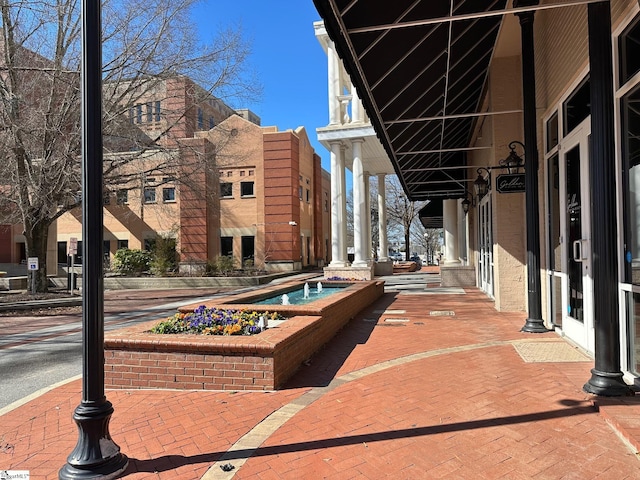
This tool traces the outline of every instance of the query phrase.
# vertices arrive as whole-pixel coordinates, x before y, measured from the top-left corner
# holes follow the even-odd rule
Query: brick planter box
[[[222,298],[210,303],[204,302],[208,307],[277,311],[285,315],[294,315],[276,327],[252,336],[215,336],[180,334],[164,335],[153,334],[148,331],[157,321],[150,322],[107,333],[105,337],[105,386],[109,388],[141,389],[146,388],[205,390],[273,390],[282,386],[308,358],[335,335],[351,318],[382,295],[384,290],[384,281],[371,281],[351,284],[338,293],[305,305],[273,306],[243,304],[257,297],[270,296],[296,287],[285,285],[275,288],[269,288],[246,295],[238,295]],[[192,310],[203,302],[180,309]]]

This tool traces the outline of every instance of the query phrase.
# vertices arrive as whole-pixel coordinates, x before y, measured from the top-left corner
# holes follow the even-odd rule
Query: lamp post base
[[[535,319],[527,318],[525,325],[521,329],[522,332],[529,333],[545,333],[550,331],[544,325],[544,321],[541,319]]]
[[[587,383],[583,386],[583,390],[588,393],[600,396],[614,397],[627,396],[635,395],[633,391],[624,381],[620,372],[613,373],[600,371],[594,368],[591,371],[592,376]]]
[[[115,479],[126,470],[129,461],[127,457],[120,453],[120,449],[110,437],[108,429],[109,421],[114,409],[109,401],[98,404],[81,403],[76,409],[73,418],[77,425],[79,433],[78,443],[67,459],[67,463],[59,472],[59,480],[84,479]]]

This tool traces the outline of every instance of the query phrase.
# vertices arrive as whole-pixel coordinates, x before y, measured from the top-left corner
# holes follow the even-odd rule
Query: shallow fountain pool
[[[319,290],[316,286],[308,288],[308,296],[305,295],[305,288],[303,287],[270,297],[252,302],[252,304],[261,305],[282,305],[287,303],[282,303],[288,301],[289,305],[302,305],[310,303],[319,299],[325,298],[341,291],[348,285],[323,285]],[[286,300],[282,299],[286,294]]]

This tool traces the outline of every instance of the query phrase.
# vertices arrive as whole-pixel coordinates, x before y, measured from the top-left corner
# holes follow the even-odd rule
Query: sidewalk
[[[476,289],[422,288],[390,292],[353,320],[279,392],[106,391],[115,409],[108,431],[131,461],[124,477],[128,479],[415,479],[640,479],[640,463],[636,453],[640,445],[640,398],[596,399],[581,391],[594,362],[553,333],[529,334],[520,333],[526,315],[495,312],[492,302]],[[81,397],[81,382],[75,379],[0,415],[0,470],[30,470],[31,479],[54,479],[79,438],[71,416]],[[234,466],[230,472],[223,472],[222,465]]]

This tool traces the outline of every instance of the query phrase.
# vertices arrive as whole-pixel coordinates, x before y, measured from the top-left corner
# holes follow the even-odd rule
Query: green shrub
[[[151,253],[147,251],[141,250],[124,248],[116,251],[111,267],[114,272],[125,275],[138,275],[149,270],[151,259]]]
[[[163,276],[176,271],[177,263],[176,238],[158,236],[155,240],[151,253],[151,260],[150,265],[151,271],[154,275]]]
[[[228,275],[234,271],[235,267],[235,260],[233,256],[220,256],[213,260],[208,260],[205,270],[205,275],[210,276],[217,276],[221,275],[224,276]]]

